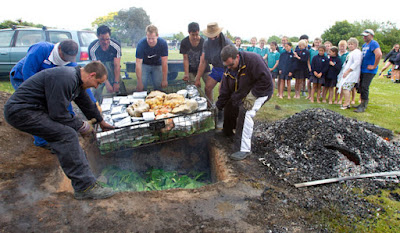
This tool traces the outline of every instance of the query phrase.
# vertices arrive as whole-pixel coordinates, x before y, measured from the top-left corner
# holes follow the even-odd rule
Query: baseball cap
[[[362,35],[365,36],[371,35],[374,36],[374,31],[371,29],[367,29],[363,31]]]
[[[61,52],[63,53],[63,57],[65,61],[74,62],[76,61],[76,56],[78,52],[78,47],[77,43],[73,40],[72,39],[68,39],[61,42],[60,43]]]

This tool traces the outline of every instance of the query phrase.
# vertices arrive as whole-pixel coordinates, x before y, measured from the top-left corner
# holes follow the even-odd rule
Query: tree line
[[[363,40],[361,35],[362,31],[369,28],[374,30],[375,34],[374,39],[379,42],[383,53],[387,53],[392,49],[393,45],[400,42],[400,31],[395,24],[389,21],[387,22],[379,22],[367,20],[351,23],[346,20],[342,21],[338,21],[332,26],[324,31],[321,37],[323,41],[331,41],[334,46],[338,44],[340,40],[347,40],[351,37],[355,37],[362,43]],[[113,38],[123,43],[130,45],[136,45],[141,38],[145,37],[145,29],[147,25],[151,24],[150,17],[143,8],[132,7],[128,9],[123,9],[117,12],[112,12],[105,16],[98,17],[91,25],[95,28],[101,25],[107,25],[111,29]],[[10,28],[14,25],[36,27],[42,28],[44,25],[26,22],[21,19],[15,21],[7,20],[0,23],[0,29]],[[179,32],[166,39],[176,40],[180,41],[185,37],[186,33]],[[268,38],[267,42],[269,43],[273,41],[280,42],[282,36],[273,35]],[[289,36],[289,42],[298,42],[298,37]],[[230,31],[226,31],[227,37],[234,41],[235,36],[231,35]],[[242,43],[248,43],[248,41],[242,39]],[[310,38],[311,44],[314,38]]]

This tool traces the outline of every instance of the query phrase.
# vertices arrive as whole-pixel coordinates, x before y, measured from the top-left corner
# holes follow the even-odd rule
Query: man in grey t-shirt
[[[217,23],[214,22],[207,25],[207,29],[203,30],[203,34],[208,37],[203,46],[203,52],[200,59],[200,63],[196,77],[195,84],[196,86],[201,87],[200,79],[203,74],[207,64],[211,64],[213,67],[206,82],[205,87],[205,93],[208,98],[213,102],[213,90],[217,83],[221,81],[223,76],[224,70],[224,66],[220,56],[221,51],[224,46],[233,44],[231,40],[224,36],[222,32],[221,32],[223,28],[220,28]]]

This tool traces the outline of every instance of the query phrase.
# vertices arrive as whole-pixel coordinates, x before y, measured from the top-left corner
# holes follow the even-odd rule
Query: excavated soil
[[[238,162],[229,160],[226,155],[232,152],[230,148],[231,141],[217,134],[213,135],[212,141],[220,163],[226,164],[221,172],[222,181],[195,190],[179,189],[175,190],[144,192],[122,192],[109,199],[77,201],[73,197],[73,191],[70,183],[60,168],[56,156],[45,150],[34,146],[32,137],[13,128],[6,123],[2,113],[0,118],[0,232],[7,232],[330,232],[323,224],[319,223],[317,214],[325,208],[335,207],[348,216],[368,218],[372,216],[376,208],[349,190],[354,187],[360,187],[373,193],[380,188],[389,188],[396,184],[396,179],[365,179],[297,189],[293,184],[312,180],[365,173],[395,170],[400,170],[399,153],[399,143],[384,139],[392,137],[391,132],[369,124],[348,119],[328,110],[317,109],[304,111],[285,120],[269,124],[257,123],[255,127],[253,146],[254,153],[246,160]],[[3,112],[3,107],[10,94],[0,92],[0,111]],[[264,165],[258,158],[264,158]]]

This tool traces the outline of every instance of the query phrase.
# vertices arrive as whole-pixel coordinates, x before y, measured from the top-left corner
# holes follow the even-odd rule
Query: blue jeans
[[[42,147],[47,145],[49,143],[46,140],[40,137],[33,135],[34,139],[34,145],[37,146]],[[23,80],[15,79],[11,77],[10,76],[10,81],[14,90],[17,90],[19,86],[23,83]],[[74,114],[72,104],[70,104],[67,109],[73,115],[75,115],[75,112]]]
[[[148,84],[152,85],[154,90],[161,90],[162,74],[162,66],[154,66],[143,64],[142,65],[142,78],[143,86],[144,90],[148,90],[147,89]]]

